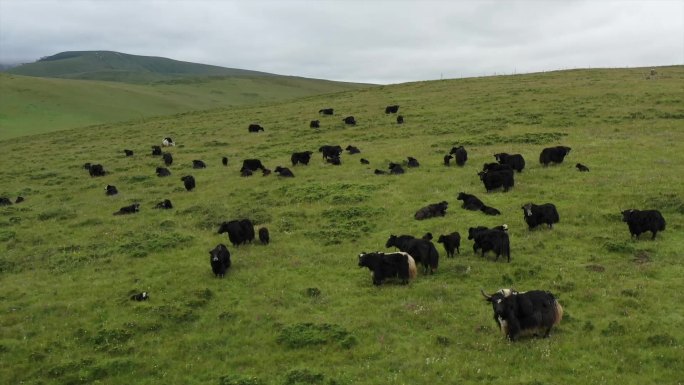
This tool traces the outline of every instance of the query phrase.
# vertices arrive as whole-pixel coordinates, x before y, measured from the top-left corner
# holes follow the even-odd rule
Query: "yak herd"
[[[506,337],[512,340],[523,334],[540,334],[547,338],[552,327],[560,322],[564,311],[552,293],[537,290],[522,292],[509,289],[502,289],[492,294],[481,293],[493,307],[494,319]],[[368,268],[372,273],[372,284],[379,286],[387,279],[398,278],[404,285],[417,276],[416,264],[422,265],[424,274],[433,274],[439,266],[439,254],[432,241],[432,234],[428,233],[419,238],[409,235],[391,235],[384,246],[400,250],[392,253],[375,252],[358,254],[358,266]],[[494,153],[495,163],[486,163],[478,175],[487,193],[501,188],[505,193],[515,186],[515,174],[522,173],[526,165],[524,157],[520,154]],[[491,227],[477,226],[468,228],[468,240],[473,241],[473,252],[484,256],[488,251],[511,262],[511,255],[508,225]],[[636,237],[645,232],[651,232],[654,240],[657,232],[665,230],[665,220],[658,210],[642,210],[630,209],[622,212],[622,220],[627,223],[631,235]],[[543,225],[552,228],[560,219],[556,206],[551,203],[538,204],[527,203],[522,206],[524,220],[530,229]],[[255,238],[255,228],[250,218],[225,221],[219,225],[218,234],[226,234],[234,247],[251,243]],[[231,264],[231,253],[223,243],[209,251],[211,270],[216,277],[224,277]],[[151,156],[160,156],[166,167],[157,167],[155,172],[158,177],[168,177],[172,172],[167,168],[173,164],[173,155],[161,149],[176,146],[171,137],[165,137],[160,146],[152,146]],[[324,162],[334,165],[341,165],[340,157],[344,150],[351,154],[358,154],[362,151],[356,146],[323,145],[318,149]],[[487,205],[475,195],[460,192],[457,197],[463,209],[482,212],[487,215],[501,215],[500,211]],[[543,148],[538,161],[545,167],[554,163],[562,163],[572,149],[565,146]],[[443,201],[420,208],[413,216],[417,221],[446,215],[449,202]],[[453,258],[455,253],[460,254],[461,236],[457,231],[439,236],[437,242],[443,245],[447,257]],[[449,166],[452,158],[457,166],[464,167],[468,160],[468,153],[464,146],[453,147],[443,158],[444,166]],[[272,172],[258,159],[243,159],[240,176],[248,177],[260,169],[265,177]],[[375,169],[374,174],[405,174],[404,166],[414,168],[421,166],[417,159],[409,157],[402,164],[390,163],[387,171]],[[309,165],[313,151],[292,152],[291,159],[292,166]],[[101,164],[86,163],[84,167],[92,178],[108,174]],[[134,214],[140,211],[140,203],[134,203],[117,210],[114,215]],[[191,174],[179,178],[188,192],[196,189],[196,180]],[[289,168],[277,165],[273,171],[281,177],[290,178],[296,176]],[[268,228],[262,227],[257,232],[260,243],[267,245],[270,241]],[[156,204],[156,209],[173,209],[171,201],[166,199]],[[264,132],[264,127],[258,124],[249,124],[248,133]],[[208,166],[203,160],[193,160],[192,169],[203,169]],[[119,193],[115,186],[107,185],[104,192],[108,197]],[[399,109],[398,105],[386,106],[385,114],[396,114]],[[358,122],[352,115],[342,119],[345,125],[354,125]],[[333,108],[325,108],[318,111],[323,116],[334,116]],[[139,301],[150,297],[144,292],[130,297]],[[310,127],[320,129],[321,119],[310,121]],[[8,198],[0,196],[0,206],[13,204]],[[589,172],[588,166],[577,163],[576,168],[582,172]],[[126,158],[134,155],[133,150],[125,149]],[[227,157],[222,157],[221,163],[226,167],[229,162]],[[397,124],[404,124],[404,118],[398,115]],[[361,158],[361,164],[369,164],[369,160]],[[20,196],[15,203],[23,201]]]

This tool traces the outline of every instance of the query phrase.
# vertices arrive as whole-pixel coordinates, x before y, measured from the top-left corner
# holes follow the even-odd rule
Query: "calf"
[[[226,246],[223,244],[218,244],[213,250],[209,251],[210,258],[210,262],[213,272],[217,278],[223,278],[227,269],[231,266],[230,253]]]
[[[166,152],[162,154],[162,155],[165,165],[168,166],[172,165],[173,161],[173,157],[172,157],[171,153]]]
[[[266,168],[262,170],[262,176],[267,176],[271,174],[271,170]]]
[[[270,240],[269,230],[265,227],[261,227],[258,231],[258,234],[260,242],[264,245],[269,244]]]
[[[489,251],[496,253],[496,261],[502,255],[507,258],[507,261],[510,262],[510,243],[508,235],[505,230],[497,229],[489,229],[481,226],[476,228],[469,228],[469,239],[474,241],[473,248],[475,253],[479,248],[481,251],[481,257],[484,257],[484,254]]]
[[[524,213],[524,218],[529,227],[530,230],[539,225],[546,224],[550,228],[552,228],[553,224],[559,222],[559,215],[554,204],[549,203],[538,205],[532,203],[528,203],[522,206]]]
[[[361,164],[370,164],[370,163],[367,159],[363,158],[361,158],[360,161]]]
[[[491,295],[487,295],[481,289],[482,294],[488,302],[492,304],[493,312],[493,317],[503,333],[509,340],[514,341],[522,334],[534,334],[543,333],[544,338],[548,337],[551,329],[561,321],[563,314],[563,309],[551,292],[536,290],[525,292],[519,292],[509,289],[502,289]]]
[[[482,172],[478,173],[485,187],[487,192],[491,192],[491,191],[500,187],[503,187],[503,191],[506,192],[512,187],[514,186],[514,178],[512,170],[502,170],[498,171],[494,171]]]
[[[188,191],[192,191],[196,186],[195,180],[193,176],[191,175],[186,175],[179,179],[183,181],[185,189]]]
[[[193,165],[193,169],[201,169],[206,168],[206,163],[201,160],[194,160],[192,161]]]
[[[343,150],[340,145],[325,145],[320,147],[318,151],[323,154],[322,155],[323,159],[325,159],[333,157],[339,157]]]
[[[106,172],[101,164],[92,164],[89,169],[89,173],[91,177],[98,177],[105,176]]]
[[[346,125],[356,125],[357,122],[353,116],[349,116],[343,119],[343,120]]]
[[[294,166],[301,163],[301,164],[308,165],[309,162],[311,157],[312,153],[311,151],[305,151],[303,152],[296,152],[292,153],[291,158],[292,166]]]
[[[450,160],[452,159],[452,155],[448,154],[444,156],[443,161],[444,165],[446,166],[450,166]]]
[[[320,128],[320,121],[318,120],[314,120],[310,121],[310,128]]]
[[[167,168],[161,167],[157,167],[156,170],[156,175],[159,177],[166,177],[171,175],[171,173]]]
[[[387,106],[385,109],[385,113],[388,114],[393,113],[397,113],[399,108],[399,105],[390,105],[392,106]]]
[[[341,160],[339,156],[336,156],[332,157],[326,158],[326,162],[331,164],[334,165],[341,165]]]
[[[395,247],[402,251],[408,253],[418,262],[422,263],[425,275],[428,273],[433,274],[438,267],[439,255],[433,243],[427,240],[421,239],[417,239],[409,235],[395,236],[397,235],[391,235],[386,243],[386,248]]]
[[[359,253],[358,267],[367,267],[372,273],[372,281],[374,285],[379,286],[385,279],[397,277],[401,280],[402,284],[407,284],[410,279],[415,279],[417,272],[415,261],[411,255],[405,252],[387,253],[376,252],[374,253]]]
[[[253,173],[250,169],[243,167],[240,171],[240,175],[241,177],[245,177],[252,176],[253,174]]]
[[[540,163],[546,166],[551,163],[562,163],[566,155],[571,151],[571,147],[561,146],[554,147],[544,148],[540,154],[540,158],[539,159]]]
[[[437,242],[442,243],[447,254],[447,258],[448,257],[454,258],[454,251],[455,249],[459,255],[460,253],[460,244],[461,238],[459,232],[455,232],[445,235],[440,235]]]
[[[430,218],[438,216],[445,216],[448,205],[447,201],[443,201],[435,204],[431,204],[418,210],[413,217],[417,220],[421,220]]]
[[[664,231],[666,226],[665,220],[661,213],[657,210],[645,210],[630,209],[622,211],[622,220],[627,223],[631,236],[635,236],[638,240],[640,234],[648,231],[652,232],[652,240],[654,240],[658,231]]]
[[[361,152],[357,147],[350,145],[349,145],[344,149],[347,150],[349,154],[357,154]]]
[[[166,199],[160,202],[155,205],[155,209],[172,209],[173,207],[172,202],[168,199]]]
[[[115,215],[123,215],[137,213],[139,210],[139,203],[134,203],[134,204],[120,208],[120,210],[112,214]]]
[[[134,154],[134,152],[132,150],[124,149],[125,156],[130,157],[128,156],[133,156]]]
[[[287,168],[279,166],[274,169],[274,172],[278,173],[280,177],[294,177],[294,175],[291,170],[290,170]]]
[[[401,115],[400,115],[396,117],[397,124],[403,124],[404,122],[404,117]]]
[[[580,163],[577,163],[576,166],[577,170],[581,172],[588,172],[590,171],[588,167]]]
[[[226,157],[222,157],[222,163],[225,167],[226,166],[228,165],[228,158]]]
[[[250,124],[248,128],[248,132],[255,133],[260,131],[264,131],[264,128],[261,126],[257,124]]]
[[[18,196],[15,201],[16,204],[23,202],[25,200],[24,197],[20,196]]]
[[[450,152],[450,154],[453,154],[457,165],[460,166],[464,166],[467,160],[467,153],[466,149],[462,146],[458,146],[460,147],[453,147]]]
[[[333,115],[334,113],[334,109],[332,108],[324,108],[319,110],[319,114],[328,115]]]
[[[106,195],[108,196],[112,196],[118,194],[118,191],[116,187],[112,185],[108,185],[105,187]]]
[[[499,153],[494,155],[495,159],[502,165],[509,165],[510,167],[518,172],[522,172],[525,166],[525,161],[521,154],[515,154]]]

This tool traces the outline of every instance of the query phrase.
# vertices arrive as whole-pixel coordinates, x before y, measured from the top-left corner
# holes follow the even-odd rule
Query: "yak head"
[[[387,247],[385,248],[389,248],[397,245],[397,236],[395,235],[390,235],[390,236],[387,241],[385,246]]]
[[[521,208],[524,210],[525,216],[532,216],[532,212],[531,207],[532,209],[532,204],[530,203],[524,204]]]
[[[633,209],[629,209],[621,212],[622,216],[622,221],[624,222],[628,222],[630,219],[635,210]]]
[[[514,300],[518,293],[518,292],[513,289],[508,288],[504,288],[490,295],[486,294],[481,288],[481,292],[487,302],[491,302],[495,317],[502,319],[506,319],[506,315],[514,311],[518,301]]]

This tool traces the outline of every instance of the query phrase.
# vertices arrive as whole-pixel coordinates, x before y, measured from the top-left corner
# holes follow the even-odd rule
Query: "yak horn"
[[[482,288],[481,291],[481,292],[484,297],[489,300],[490,298],[491,300],[491,296],[486,294]]]

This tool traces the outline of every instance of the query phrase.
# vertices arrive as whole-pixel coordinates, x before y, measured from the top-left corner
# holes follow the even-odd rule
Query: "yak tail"
[[[417,269],[416,264],[414,259],[411,255],[407,254],[408,269],[409,275],[409,279],[415,279],[417,275]]]
[[[510,262],[510,256],[511,258],[510,251],[510,242],[508,237],[506,237],[504,243],[503,247],[504,249],[503,251],[507,258],[507,261]]]
[[[439,258],[439,254],[437,250],[431,242],[430,243],[429,256],[430,264],[432,269],[437,269],[438,267]]]
[[[559,302],[556,300],[554,300],[555,305],[554,314],[554,325],[558,325],[562,319],[563,315],[563,309]]]

